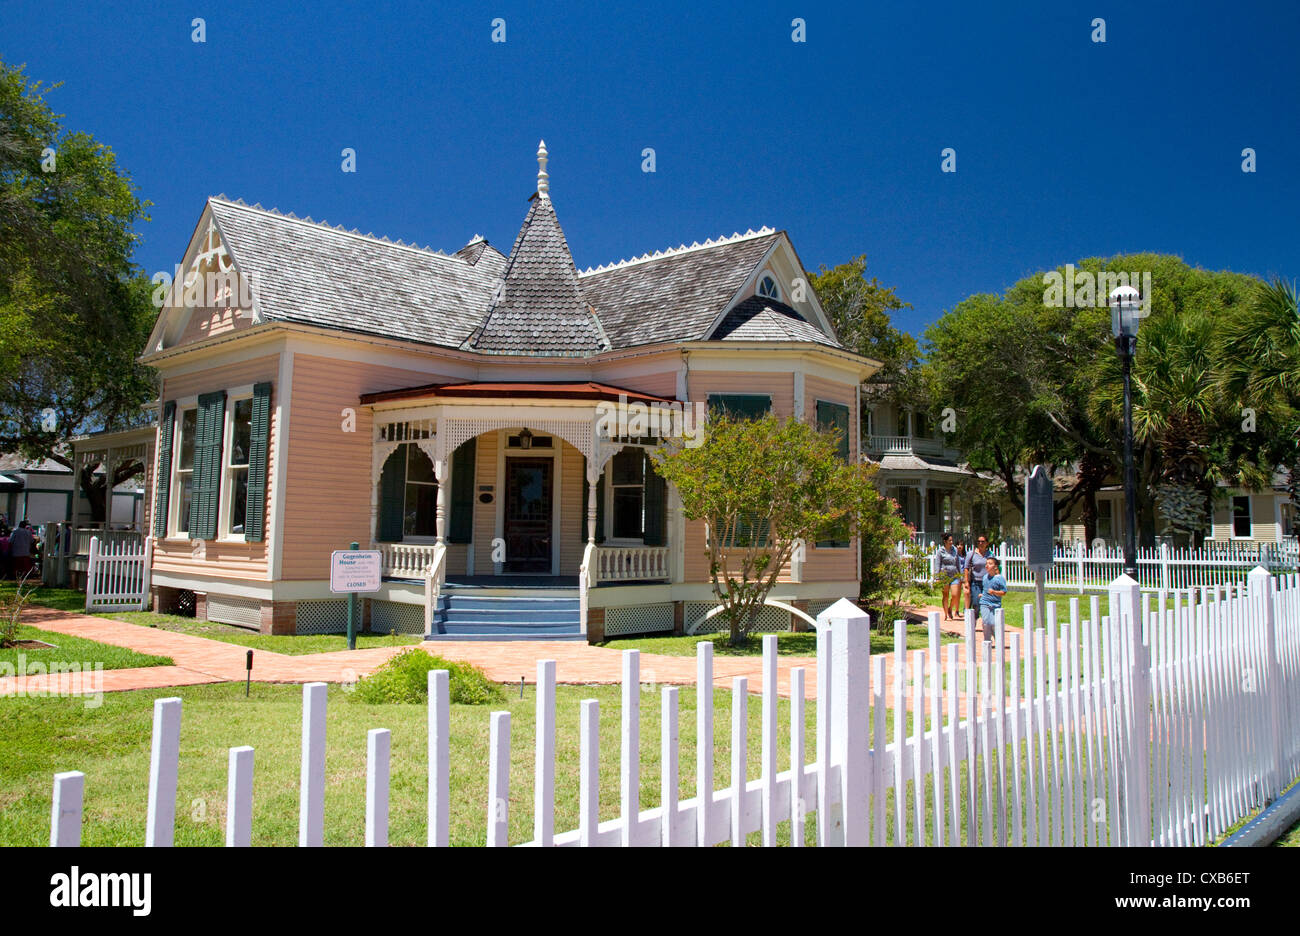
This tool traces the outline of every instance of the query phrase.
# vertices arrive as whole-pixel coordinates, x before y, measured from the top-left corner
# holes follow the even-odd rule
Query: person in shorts
[[[1005,578],[1001,575],[999,561],[991,556],[986,559],[986,572],[983,583],[979,608],[983,631],[984,640],[991,641],[996,639],[995,619],[997,611],[1001,609],[1003,597],[1006,593],[1007,585]]]
[[[961,617],[962,580],[963,576],[961,560],[953,544],[953,535],[946,531],[941,538],[941,544],[937,551],[938,578],[942,596],[942,602],[946,621]]]

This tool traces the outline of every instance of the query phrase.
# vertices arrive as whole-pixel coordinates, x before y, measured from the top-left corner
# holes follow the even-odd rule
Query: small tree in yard
[[[686,519],[709,522],[708,553],[713,592],[723,606],[732,645],[745,641],[782,569],[789,563],[797,543],[810,543],[826,538],[846,539],[854,534],[858,515],[876,509],[882,497],[871,481],[873,466],[846,463],[839,452],[838,435],[793,419],[781,422],[770,415],[755,419],[736,419],[721,413],[711,413],[705,442],[694,449],[674,441],[652,454],[658,473],[678,489]]]

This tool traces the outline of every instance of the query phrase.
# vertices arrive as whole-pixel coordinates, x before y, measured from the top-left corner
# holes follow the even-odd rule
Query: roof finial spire
[[[548,155],[544,140],[540,140],[537,155],[539,166],[537,189],[539,197],[545,198],[549,198],[549,176],[546,170],[546,166],[548,161]]]

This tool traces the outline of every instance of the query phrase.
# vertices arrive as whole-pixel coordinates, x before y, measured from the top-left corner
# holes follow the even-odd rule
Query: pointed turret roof
[[[572,257],[549,195],[545,170],[546,154],[544,142],[539,149],[539,189],[523,222],[485,319],[466,342],[466,348],[489,353],[558,356],[584,356],[611,348],[595,313],[584,297]]]

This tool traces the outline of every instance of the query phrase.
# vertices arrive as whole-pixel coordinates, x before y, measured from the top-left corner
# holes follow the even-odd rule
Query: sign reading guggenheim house
[[[331,556],[330,588],[333,593],[345,593],[372,592],[379,590],[381,581],[381,555],[380,551],[360,550],[334,550]]]

